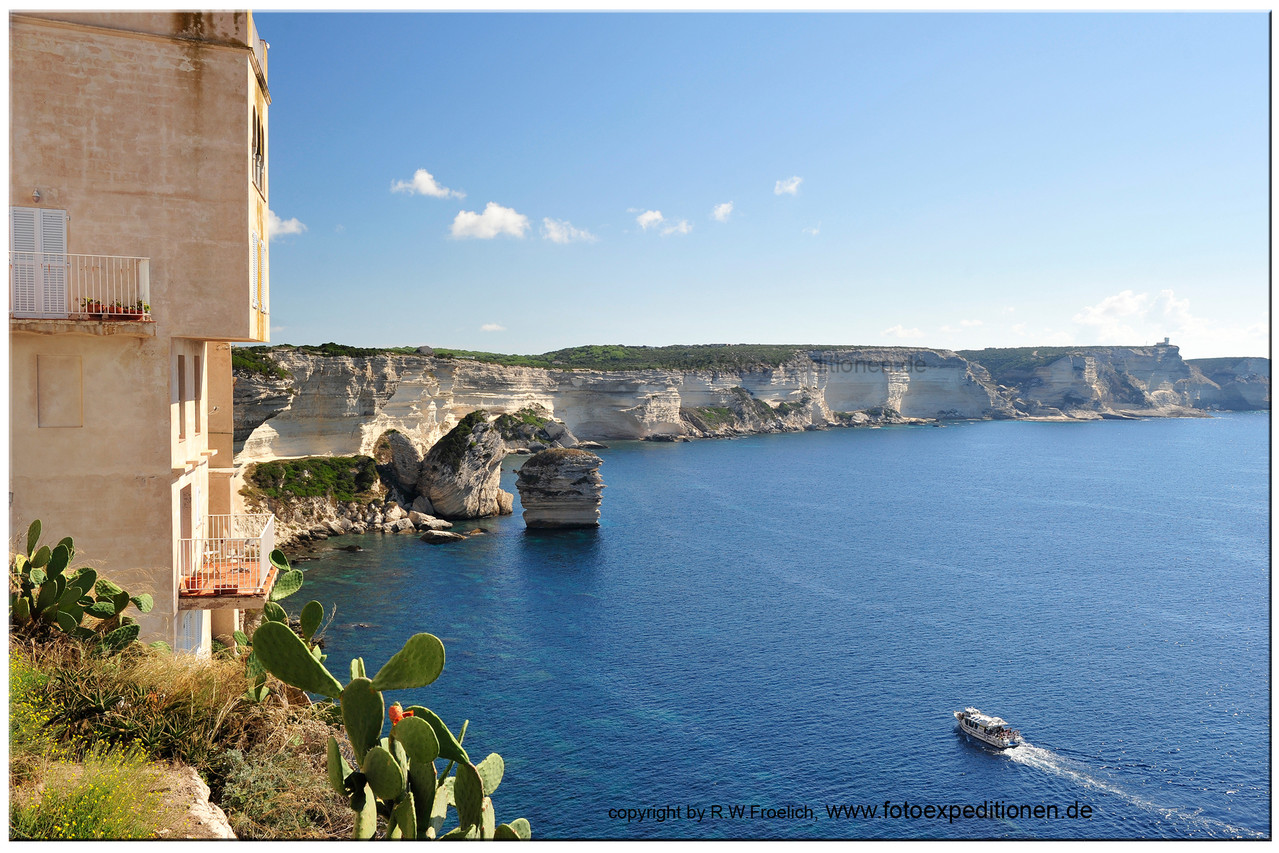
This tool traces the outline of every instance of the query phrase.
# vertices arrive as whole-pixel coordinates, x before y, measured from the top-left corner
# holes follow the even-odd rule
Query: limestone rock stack
[[[452,430],[431,448],[423,459],[416,487],[417,493],[426,497],[437,516],[449,519],[469,519],[512,513],[513,495],[499,488],[501,462],[505,455],[505,444],[500,433],[489,424],[484,411],[478,410],[468,415]]]
[[[597,527],[599,523],[602,490],[605,486],[598,470],[603,460],[598,456],[583,449],[554,448],[535,453],[518,472],[517,484],[524,509],[523,518],[529,528],[564,528]]]

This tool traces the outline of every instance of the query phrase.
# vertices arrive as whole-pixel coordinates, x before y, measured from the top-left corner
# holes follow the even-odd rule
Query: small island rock
[[[564,448],[542,450],[530,458],[518,471],[517,484],[524,509],[523,517],[528,528],[565,528],[598,527],[603,483],[598,470],[603,461],[599,456],[583,450]]]

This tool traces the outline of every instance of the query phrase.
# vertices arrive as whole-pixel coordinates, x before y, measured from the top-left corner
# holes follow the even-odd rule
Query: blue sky
[[[1268,22],[1265,14],[698,14],[318,13],[254,13],[270,49],[270,199],[281,226],[270,243],[274,343],[419,344],[528,354],[582,344],[767,343],[894,344],[955,348],[1072,344],[1142,344],[1170,335],[1186,357],[1266,354],[1268,347]]]

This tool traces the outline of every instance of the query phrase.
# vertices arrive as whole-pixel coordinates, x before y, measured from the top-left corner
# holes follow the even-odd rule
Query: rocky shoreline
[[[511,513],[513,496],[499,487],[500,460],[509,453],[533,455],[549,448],[601,449],[610,440],[680,441],[849,427],[934,424],[963,419],[1009,419],[1056,422],[1157,417],[1207,417],[1213,409],[1269,409],[1268,359],[1207,359],[1200,366],[1182,359],[1175,345],[1148,347],[1032,348],[957,352],[911,348],[800,351],[780,365],[721,370],[576,370],[509,366],[425,355],[328,356],[282,348],[269,353],[284,375],[235,371],[235,462],[239,470],[254,462],[286,458],[363,455],[375,457],[384,489],[358,502],[319,504],[315,500],[264,502],[279,520],[279,541],[314,542],[341,532],[419,533],[442,530],[452,521]]]

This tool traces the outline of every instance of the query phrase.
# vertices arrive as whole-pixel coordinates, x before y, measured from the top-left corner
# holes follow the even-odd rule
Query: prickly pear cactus
[[[82,640],[96,642],[103,652],[116,652],[137,640],[141,628],[124,611],[131,604],[141,613],[148,613],[154,605],[150,594],[132,595],[110,581],[100,578],[95,570],[87,567],[72,569],[70,565],[75,552],[72,537],[65,537],[53,547],[39,545],[42,524],[37,519],[28,529],[25,555],[21,551],[12,557],[10,568],[10,623],[17,631],[40,631],[56,629]]]
[[[438,716],[422,705],[403,709],[398,701],[387,708],[382,691],[426,686],[438,678],[444,666],[444,646],[437,637],[424,633],[414,635],[372,678],[366,677],[363,659],[355,658],[350,665],[351,680],[343,687],[308,648],[307,641],[324,614],[313,601],[304,608],[302,621],[303,639],[294,634],[285,621],[266,621],[253,637],[253,653],[267,671],[289,685],[337,700],[355,762],[348,762],[334,737],[328,741],[327,777],[333,790],[346,797],[355,815],[353,838],[366,840],[377,836],[378,814],[386,817],[386,839],[531,839],[530,823],[522,818],[498,825],[491,797],[504,777],[504,762],[496,752],[474,765],[462,746],[467,724],[455,736]],[[450,806],[454,811],[458,825],[445,832]],[[441,774],[436,767],[436,758],[449,762]],[[383,735],[389,717],[390,729]]]

